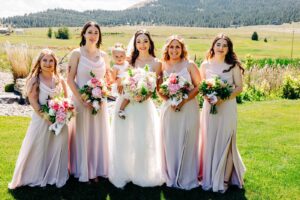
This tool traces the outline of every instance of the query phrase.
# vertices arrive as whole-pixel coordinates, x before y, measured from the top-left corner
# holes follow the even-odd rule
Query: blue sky
[[[23,15],[26,13],[31,13],[41,11],[48,9],[59,8],[71,9],[80,11],[97,9],[112,10],[120,10],[125,9],[144,0],[1,0],[0,5],[1,3],[0,10],[0,17],[5,17],[19,15]]]

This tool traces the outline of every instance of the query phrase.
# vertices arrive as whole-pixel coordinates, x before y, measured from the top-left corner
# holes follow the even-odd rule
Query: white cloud
[[[1,0],[0,5],[0,17],[6,17],[18,15],[23,15],[26,13],[32,13],[49,9],[59,8],[70,9],[80,11],[100,9],[107,10],[120,10],[125,9],[131,6],[136,3],[143,1],[141,0],[29,0],[31,1],[25,0]]]

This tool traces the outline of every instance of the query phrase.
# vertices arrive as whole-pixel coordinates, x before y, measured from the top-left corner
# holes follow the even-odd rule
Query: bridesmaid
[[[201,114],[202,153],[201,160],[202,165],[200,171],[200,175],[202,175],[202,187],[205,191],[211,189],[215,192],[226,192],[229,185],[233,184],[242,187],[245,168],[237,148],[236,141],[237,119],[237,111],[236,96],[242,92],[243,85],[242,80],[242,74],[244,70],[233,49],[233,44],[229,37],[223,34],[219,34],[214,40],[205,60],[201,65],[200,73],[202,78],[205,79],[213,78],[215,76],[219,76],[224,80],[233,85],[234,89],[229,99],[224,101],[224,100],[219,99],[217,103],[218,114],[210,114],[210,109],[211,105],[206,97]]]
[[[119,108],[124,99],[123,95],[120,95],[116,102],[115,109],[112,120],[112,131],[110,143],[110,161],[109,180],[117,187],[122,188],[130,181],[137,185],[144,187],[149,187],[162,185],[163,181],[162,177],[160,144],[159,125],[159,119],[157,110],[151,98],[149,98],[139,103],[132,100],[126,107],[126,119],[121,119],[119,115]],[[133,48],[130,63],[134,68],[143,67],[148,63],[150,70],[156,72],[157,76],[160,76],[161,70],[161,64],[154,54],[154,44],[148,31],[140,30],[135,33],[132,46]]]
[[[52,97],[63,93],[66,98],[68,96],[65,82],[63,80],[59,75],[57,69],[57,60],[53,52],[49,49],[43,49],[40,54],[28,77],[26,84],[26,94],[33,109],[32,119],[29,126],[25,137],[23,141],[17,161],[12,180],[8,186],[11,189],[26,185],[43,187],[49,184],[53,185],[54,184],[58,187],[64,186],[68,178],[68,130],[67,125],[63,127],[60,134],[56,136],[48,130],[50,125],[53,124],[47,119],[43,118],[41,110],[41,105],[46,103],[49,96]]]
[[[168,97],[161,95],[165,101],[162,107],[161,114],[161,132],[163,139],[164,165],[165,163],[164,171],[167,187],[174,187],[188,190],[199,186],[198,179],[197,177],[199,172],[199,126],[200,121],[199,106],[195,97],[198,93],[198,86],[200,82],[200,73],[195,63],[189,60],[185,44],[182,38],[174,35],[169,38],[164,46],[162,60],[163,60],[162,67],[164,77],[168,77],[171,73],[175,73],[179,76],[181,76],[192,84],[193,88],[190,92],[187,99],[185,99],[177,106],[172,106],[168,100]]]
[[[90,21],[86,23],[82,29],[80,47],[74,50],[71,55],[69,65],[69,71],[67,79],[70,88],[73,94],[73,99],[77,112],[78,112],[70,127],[69,144],[69,166],[70,174],[72,174],[82,182],[89,182],[92,178],[96,183],[98,180],[97,176],[108,177],[108,145],[109,121],[106,102],[101,103],[100,109],[96,115],[92,115],[91,105],[83,101],[78,90],[91,79],[90,72],[92,71],[98,79],[103,79],[109,71],[109,60],[107,54],[99,49],[102,41],[101,32],[100,28],[98,24]]]

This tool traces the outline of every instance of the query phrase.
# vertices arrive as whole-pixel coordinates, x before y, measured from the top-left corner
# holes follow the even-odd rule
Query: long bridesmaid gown
[[[17,187],[26,185],[43,187],[48,184],[52,185],[55,184],[57,188],[64,186],[68,178],[68,129],[67,125],[64,126],[60,134],[56,136],[48,130],[49,126],[45,120],[40,117],[37,113],[33,112],[31,121],[21,147],[12,179],[8,186],[11,190]],[[62,92],[60,84],[53,89],[50,88],[40,81],[39,90],[39,104],[46,104],[48,96],[52,97],[61,93]]]
[[[164,175],[166,179],[166,183],[168,187],[174,187],[188,190],[199,186],[198,176],[199,170],[199,137],[200,119],[199,106],[195,97],[184,105],[179,112],[175,112],[171,107],[170,103],[166,102],[162,105],[161,116],[161,132],[163,139],[163,151]],[[190,62],[186,61],[182,64],[185,65],[180,72],[176,73],[191,83],[191,77],[187,68]],[[170,75],[170,72],[164,71],[164,76]]]
[[[107,103],[103,102],[100,109],[96,115],[92,115],[91,109],[85,107],[73,97],[73,99],[77,113],[74,119],[70,124],[69,145],[69,168],[70,174],[72,174],[82,182],[87,182],[91,179],[97,178],[98,176],[107,177],[108,175],[108,144],[109,124],[109,120],[107,108]],[[91,78],[90,73],[92,71],[98,79],[103,79],[106,71],[106,66],[101,52],[99,52],[100,58],[96,63],[81,54],[77,69],[76,82],[79,88],[83,87]]]
[[[224,191],[224,177],[228,152],[232,150],[233,162],[233,170],[229,184],[236,185],[242,188],[243,182],[243,178],[245,171],[245,167],[243,163],[236,144],[237,116],[237,104],[235,99],[233,99],[224,101],[221,105],[217,106],[217,114],[210,114],[210,109],[211,105],[205,100],[201,114],[201,118],[202,150],[200,175],[202,176],[202,187],[205,191],[211,189],[215,192],[220,192]],[[233,75],[233,71],[238,69],[233,69],[229,72],[224,73],[223,70],[227,69],[231,66],[225,63],[221,64],[213,64],[208,61],[205,61],[206,71],[206,79],[212,78],[218,75],[221,79],[225,80],[230,84],[234,85]]]

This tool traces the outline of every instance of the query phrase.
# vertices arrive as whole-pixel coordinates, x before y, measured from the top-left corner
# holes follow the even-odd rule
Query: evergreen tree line
[[[89,20],[95,20],[100,24],[105,26],[128,25],[153,25],[151,24],[160,25],[191,26],[208,27],[220,27],[241,26],[254,25],[277,24],[288,23],[294,21],[300,21],[300,0],[236,0],[191,0],[187,1],[179,0],[160,0],[147,3],[142,7],[138,8],[132,8],[120,11],[90,10],[92,11],[78,12],[73,10],[59,9],[52,9],[42,12],[19,16],[4,18],[2,19],[3,23],[10,23],[20,27],[35,27],[80,26]]]

